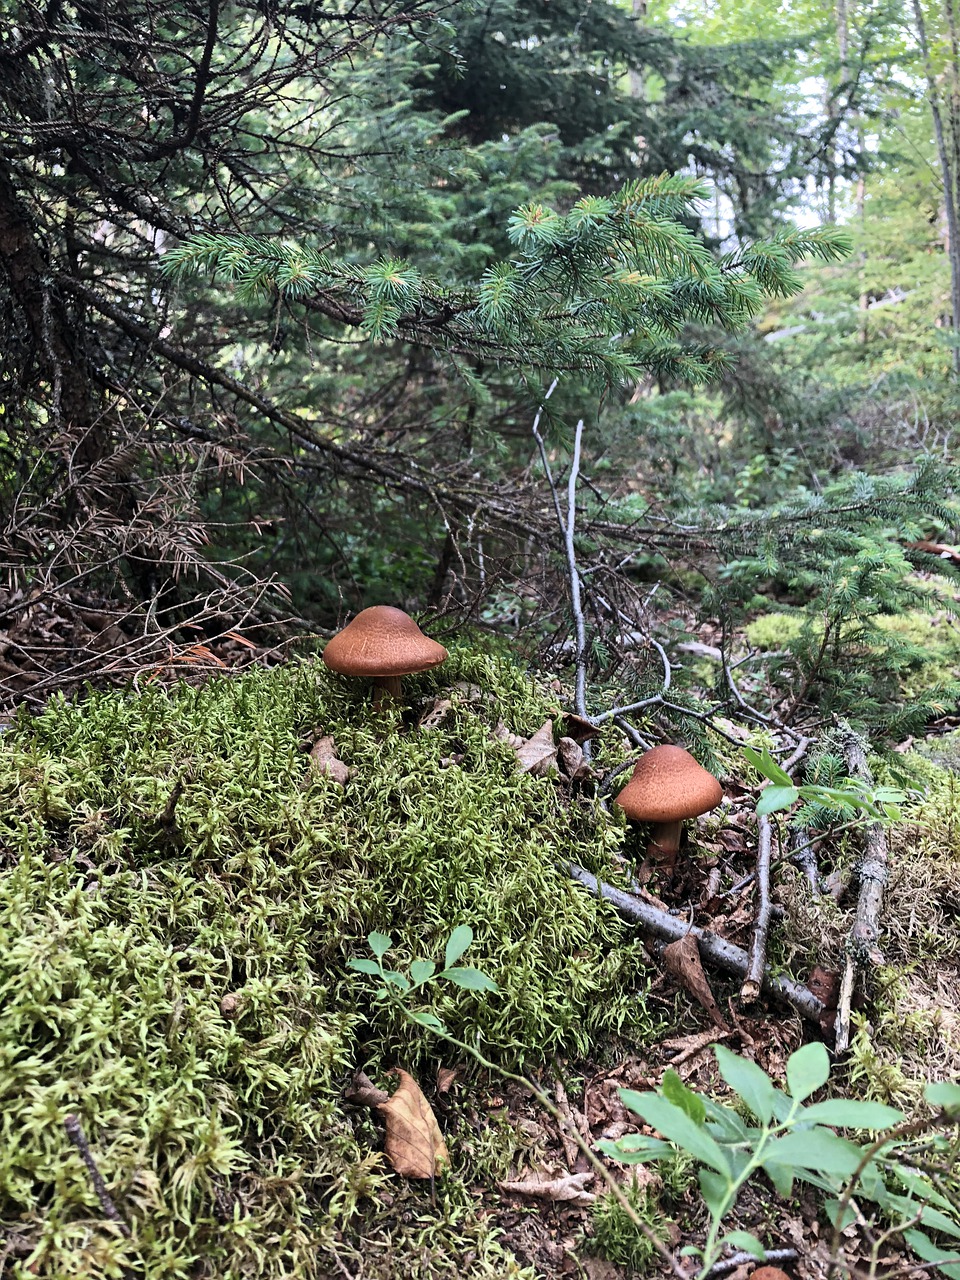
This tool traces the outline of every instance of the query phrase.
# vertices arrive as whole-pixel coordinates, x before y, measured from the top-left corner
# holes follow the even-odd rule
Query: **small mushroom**
[[[448,656],[445,648],[425,635],[409,615],[395,607],[379,605],[364,609],[344,628],[328,642],[322,656],[324,663],[333,670],[343,675],[368,678],[383,692],[377,700],[377,706],[385,697],[400,698],[402,677],[430,669],[443,663]]]
[[[685,750],[675,745],[660,745],[645,753],[636,764],[631,779],[615,800],[629,820],[654,824],[647,851],[648,858],[674,865],[679,847],[682,821],[710,811],[720,803],[723,793],[720,783]]]

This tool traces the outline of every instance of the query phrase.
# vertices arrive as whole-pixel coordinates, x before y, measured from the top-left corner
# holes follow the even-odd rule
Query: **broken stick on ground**
[[[846,960],[838,1004],[835,1047],[838,1054],[849,1048],[852,995],[857,968],[882,964],[883,956],[877,944],[884,889],[888,876],[888,852],[886,836],[881,822],[871,822],[864,829],[864,853],[859,872],[860,888],[854,921],[846,942]],[[849,774],[872,788],[874,780],[867,760],[864,740],[850,730],[844,745],[844,754]]]
[[[758,820],[757,891],[757,908],[745,979],[741,987],[741,998],[747,1002],[753,1002],[760,996],[766,964],[767,939],[772,910],[770,887],[772,825],[768,815],[761,815]]]
[[[569,864],[569,870],[572,877],[592,892],[614,906],[622,917],[638,925],[646,936],[659,942],[671,942],[689,934],[697,939],[702,959],[729,973],[744,976],[748,972],[749,956],[742,949],[710,932],[688,924],[626,892],[603,882],[576,864]],[[765,991],[789,1004],[806,1019],[819,1023],[825,1012],[825,1006],[809,989],[787,978],[773,976],[767,968],[764,972],[762,985]]]

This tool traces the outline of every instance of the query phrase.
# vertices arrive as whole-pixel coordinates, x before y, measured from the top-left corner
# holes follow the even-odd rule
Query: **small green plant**
[[[348,960],[348,967],[363,974],[379,977],[383,984],[375,994],[377,999],[386,1000],[393,998],[400,1006],[404,1015],[411,1021],[446,1036],[447,1028],[435,1013],[427,1009],[410,1008],[410,1001],[414,994],[443,979],[450,981],[464,990],[498,992],[497,983],[478,968],[456,964],[473,942],[473,931],[468,925],[460,925],[453,930],[445,946],[444,967],[439,971],[436,962],[429,960],[413,960],[406,974],[398,970],[384,968],[383,959],[393,945],[393,938],[376,930],[367,935],[367,941],[375,958],[353,957]]]
[[[796,1051],[787,1061],[787,1092],[778,1089],[761,1067],[717,1044],[714,1048],[722,1078],[758,1123],[750,1126],[735,1109],[689,1089],[674,1071],[667,1071],[658,1092],[619,1091],[624,1104],[662,1137],[633,1134],[597,1144],[602,1153],[627,1164],[673,1159],[678,1148],[698,1162],[700,1188],[710,1218],[704,1247],[687,1246],[682,1252],[699,1258],[703,1279],[728,1245],[764,1259],[765,1247],[753,1234],[740,1230],[721,1233],[745,1183],[762,1171],[782,1197],[790,1196],[796,1179],[828,1193],[825,1207],[834,1228],[834,1249],[839,1249],[840,1231],[852,1222],[867,1222],[861,1202],[871,1202],[920,1258],[935,1265],[954,1280],[960,1277],[960,1244],[945,1251],[929,1233],[960,1242],[960,1202],[943,1187],[960,1145],[956,1123],[960,1116],[960,1084],[929,1084],[925,1097],[937,1115],[908,1122],[902,1112],[880,1103],[836,1098],[804,1106],[806,1100],[829,1081],[830,1065],[825,1046],[815,1042]],[[837,1134],[836,1128],[881,1133],[877,1140],[862,1144]]]
[[[833,787],[816,784],[796,785],[793,780],[776,762],[765,747],[762,752],[750,747],[743,747],[743,754],[752,766],[772,784],[761,793],[756,811],[761,816],[789,808],[799,800],[832,809],[844,814],[864,815],[878,821],[896,821],[900,816],[899,806],[906,798],[904,791],[891,787],[869,787],[855,779],[845,779],[841,785]]]
[[[620,1186],[576,1128],[570,1123],[546,1092],[534,1082],[491,1061],[474,1046],[454,1037],[431,1009],[412,1006],[416,996],[431,984],[446,979],[466,990],[496,992],[498,988],[491,978],[476,968],[455,965],[473,941],[473,932],[468,925],[455,927],[445,946],[443,970],[430,960],[414,960],[406,972],[385,968],[383,962],[394,941],[387,935],[376,931],[366,936],[375,958],[356,957],[348,959],[348,966],[357,972],[380,979],[382,984],[375,994],[377,999],[390,1002],[403,1016],[467,1053],[481,1066],[524,1087],[576,1143],[596,1174],[607,1186],[612,1202],[642,1238],[631,1252],[636,1257],[657,1253],[677,1273],[676,1259],[646,1219],[648,1215]],[[611,1225],[616,1216],[611,1206]]]

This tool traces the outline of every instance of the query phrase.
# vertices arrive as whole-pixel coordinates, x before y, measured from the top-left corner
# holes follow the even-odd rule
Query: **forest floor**
[[[534,679],[505,657],[464,647],[440,670],[409,683],[404,707],[381,710],[312,658],[220,675],[205,683],[99,692],[13,717],[0,756],[0,1277],[176,1277],[578,1277],[605,1280],[657,1271],[662,1262],[592,1171],[570,1133],[592,1142],[642,1129],[618,1089],[656,1090],[669,1067],[697,1091],[728,1097],[710,1047],[718,1040],[781,1080],[791,1051],[832,1033],[773,1003],[739,1004],[739,982],[707,970],[717,1006],[713,1019],[665,969],[647,940],[568,876],[571,859],[609,883],[628,888],[644,845],[609,805],[631,748],[612,725],[599,737],[588,776],[562,752],[531,772],[524,747],[550,719],[556,745],[570,698],[558,681]],[[872,761],[876,779],[908,787],[902,818],[890,831],[890,872],[882,920],[882,960],[858,985],[851,1050],[835,1064],[829,1093],[920,1108],[924,1083],[960,1075],[960,735],[948,732]],[[745,947],[756,914],[752,887],[726,892],[755,866],[758,777],[727,738],[713,744],[727,798],[689,831],[675,876],[645,885],[643,899]],[[787,858],[774,870],[775,922],[767,956],[775,969],[828,991],[841,968],[856,898],[857,831],[830,836],[819,846],[821,894]],[[431,981],[416,1005],[506,1071],[526,1071],[566,1118],[562,1127],[525,1090],[403,1015],[350,961],[368,955],[367,934],[389,934],[398,967],[441,956],[452,929],[466,924],[474,939],[463,960],[491,977],[496,993]],[[379,1113],[355,1101],[358,1069],[391,1092],[394,1066],[412,1073],[439,1119],[451,1166],[432,1180],[405,1179],[388,1167]],[[798,1280],[826,1277],[831,1259],[822,1204],[808,1191],[783,1201],[764,1180],[750,1184],[729,1224],[754,1232]],[[681,1157],[658,1167],[605,1164],[642,1218],[672,1248],[701,1241],[707,1220],[691,1161]],[[878,1254],[881,1274],[907,1274],[914,1267],[893,1237]],[[870,1261],[870,1233],[847,1228],[846,1262]],[[737,735],[762,746],[762,736],[734,724]],[[64,1122],[78,1118],[79,1146]]]

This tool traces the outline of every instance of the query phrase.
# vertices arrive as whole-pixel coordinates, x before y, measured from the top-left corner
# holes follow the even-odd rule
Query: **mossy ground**
[[[0,772],[3,801],[0,901],[0,1210],[10,1276],[317,1277],[338,1273],[339,1260],[363,1254],[364,1276],[520,1275],[464,1189],[482,1159],[483,1142],[466,1143],[432,1205],[428,1188],[396,1186],[373,1151],[376,1131],[341,1106],[342,1085],[353,1067],[377,1070],[396,1061],[425,1073],[440,1051],[435,1041],[370,1000],[367,982],[345,967],[373,928],[393,935],[399,960],[437,955],[453,925],[468,923],[477,937],[468,959],[496,978],[501,995],[440,991],[435,1008],[450,1028],[506,1061],[544,1062],[554,1053],[581,1053],[613,1032],[641,1037],[650,1030],[640,952],[609,911],[571,885],[563,865],[570,856],[608,875],[623,832],[595,802],[571,799],[553,781],[520,774],[513,752],[489,734],[498,719],[527,734],[558,708],[519,671],[490,657],[464,653],[409,689],[421,707],[440,689],[453,704],[440,729],[420,730],[411,711],[373,712],[369,696],[312,661],[192,687],[94,694],[74,705],[55,699],[40,716],[23,715],[3,737]],[[79,1115],[107,1183],[133,1230],[129,1240],[104,1221],[87,1174],[62,1125],[69,1112]],[[309,770],[304,742],[331,732],[352,776],[343,788]],[[233,1017],[220,1010],[228,992],[239,1000]]]
[[[473,1191],[540,1157],[510,1115],[482,1120],[469,1083],[457,1104],[440,1103],[455,1170],[431,1187],[403,1182],[385,1169],[372,1119],[342,1103],[343,1087],[357,1066],[377,1075],[395,1062],[416,1071],[428,1089],[445,1047],[371,999],[367,981],[346,967],[373,928],[393,935],[397,961],[437,956],[454,925],[469,923],[476,939],[466,959],[496,978],[498,996],[439,988],[434,1008],[453,1032],[476,1042],[490,1057],[536,1070],[559,1055],[601,1057],[618,1038],[647,1043],[643,1070],[656,1076],[666,1057],[653,1043],[674,1010],[671,995],[647,998],[648,969],[636,938],[566,877],[569,857],[616,881],[625,831],[603,806],[552,779],[520,774],[513,750],[491,736],[499,719],[524,736],[560,710],[555,697],[507,661],[463,649],[439,672],[410,683],[408,707],[375,713],[368,695],[311,660],[191,687],[96,694],[19,718],[0,742],[0,1270],[3,1277],[307,1277],[535,1277],[543,1273],[518,1263]],[[848,1070],[849,1091],[909,1102],[925,1077],[956,1075],[960,1066],[960,780],[928,743],[925,753],[893,758],[881,780],[907,782],[915,795],[892,839],[892,875],[884,918],[887,967],[871,980]],[[794,968],[839,962],[853,901],[810,900],[792,867],[777,873],[788,918],[771,945],[771,960]],[[79,1115],[103,1175],[133,1232],[128,1239],[107,1221],[62,1121]],[[592,1247],[637,1264],[631,1233],[603,1200],[596,1211]],[[352,774],[343,788],[311,771],[306,747],[330,732]],[[856,861],[856,843],[849,837],[823,849],[822,870]],[[417,718],[438,696],[451,700],[438,728],[419,728]],[[773,1057],[798,1043],[800,1026],[785,1023],[770,1040]],[[702,1014],[681,996],[684,1030],[703,1028]],[[611,767],[622,749],[611,730],[597,757]],[[755,1046],[763,1044],[771,1015],[761,1012],[751,1024]],[[729,818],[721,814],[702,829],[715,835]]]

